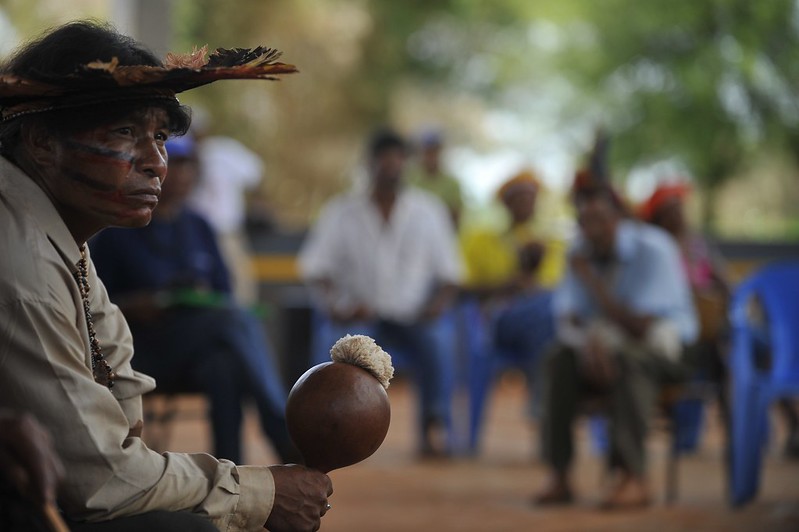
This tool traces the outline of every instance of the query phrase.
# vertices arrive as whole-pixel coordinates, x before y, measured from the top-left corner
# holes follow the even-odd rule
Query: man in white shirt
[[[252,270],[251,261],[252,254],[245,230],[245,221],[247,212],[246,195],[261,183],[264,172],[264,165],[259,155],[237,140],[230,137],[209,134],[211,130],[207,113],[199,109],[193,113],[192,129],[197,139],[200,164],[200,178],[188,200],[191,207],[204,216],[214,230],[226,265],[231,273],[235,298],[242,305],[252,305],[258,302],[257,283]]]
[[[439,319],[452,303],[461,279],[461,263],[453,227],[445,206],[439,200],[425,192],[405,186],[403,174],[407,155],[405,140],[393,131],[381,131],[374,135],[369,145],[368,162],[369,183],[366,190],[348,193],[334,199],[326,206],[301,250],[300,265],[302,277],[315,288],[319,309],[324,318],[324,327],[317,327],[318,341],[322,331],[326,331],[324,346],[341,335],[356,332],[370,335],[390,348],[396,345],[411,359],[420,389],[422,432],[422,455],[442,455],[448,452],[448,444],[436,440],[435,436],[448,421],[449,399],[447,364],[451,354],[441,340]]]

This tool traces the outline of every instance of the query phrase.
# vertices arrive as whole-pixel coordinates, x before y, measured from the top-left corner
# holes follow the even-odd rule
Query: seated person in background
[[[605,185],[576,189],[574,198],[581,235],[569,253],[569,266],[565,279],[556,291],[554,305],[558,328],[558,344],[542,366],[541,450],[550,471],[547,487],[534,499],[540,504],[570,502],[573,496],[569,470],[574,449],[572,430],[581,397],[599,393],[607,398],[610,426],[609,466],[618,473],[618,480],[601,504],[607,508],[645,505],[650,501],[645,475],[645,442],[648,423],[661,383],[684,380],[688,372],[684,359],[684,347],[696,339],[697,325],[688,283],[680,263],[679,251],[671,238],[661,230],[623,218],[613,194]]]
[[[368,150],[369,187],[365,190],[346,194],[332,200],[325,208],[299,253],[302,276],[314,288],[319,309],[333,329],[331,341],[347,333],[368,334],[391,352],[391,346],[399,347],[412,358],[413,371],[420,388],[420,410],[423,427],[421,450],[423,455],[440,455],[448,453],[448,447],[438,439],[449,415],[449,396],[446,365],[450,355],[436,337],[438,319],[450,306],[456,294],[461,272],[461,265],[452,224],[442,203],[424,191],[405,186],[404,175],[407,147],[404,139],[391,130],[377,132],[371,139]]]
[[[552,287],[558,281],[562,271],[562,244],[552,239],[541,239],[532,225],[540,183],[531,171],[524,171],[515,175],[499,188],[497,196],[508,213],[509,221],[507,229],[500,231],[479,230],[466,233],[461,241],[466,268],[465,294],[475,297],[481,302],[488,330],[494,346],[521,358],[531,383],[539,354],[554,338],[554,323],[551,307]]]
[[[665,183],[659,185],[652,194],[639,208],[639,215],[642,220],[662,228],[672,236],[680,249],[683,267],[690,284],[700,324],[698,340],[694,350],[697,358],[696,363],[703,377],[722,384],[726,383],[726,366],[727,332],[726,319],[731,289],[723,259],[720,254],[704,236],[690,227],[685,212],[685,201],[690,191],[686,183]],[[722,389],[719,394],[723,416],[727,415],[726,394]]]
[[[441,132],[434,130],[429,130],[420,135],[418,161],[409,170],[408,183],[427,191],[439,198],[449,210],[456,232],[458,228],[463,208],[463,196],[459,180],[445,172],[441,161],[441,157],[444,146],[444,138]]]
[[[287,396],[261,324],[249,311],[237,305],[232,297],[230,281],[212,230],[203,218],[186,207],[186,200],[198,176],[198,161],[195,142],[190,136],[168,140],[169,174],[163,185],[159,205],[149,226],[136,229],[108,229],[89,242],[96,267],[113,301],[120,307],[130,326],[136,349],[133,367],[155,378],[159,390],[198,391],[208,396],[215,455],[240,464],[242,457],[241,440],[242,402],[250,397],[257,408],[263,429],[282,460],[288,462],[300,460],[286,431],[284,410]]]

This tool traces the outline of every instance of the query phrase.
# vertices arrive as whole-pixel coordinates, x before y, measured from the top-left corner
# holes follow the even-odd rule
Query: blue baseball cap
[[[189,135],[182,135],[184,136],[174,137],[167,140],[166,145],[168,156],[172,158],[190,158],[196,156],[196,143],[193,137]]]

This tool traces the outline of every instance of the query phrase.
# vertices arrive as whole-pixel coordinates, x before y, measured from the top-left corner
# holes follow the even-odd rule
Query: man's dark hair
[[[614,189],[610,185],[602,184],[597,184],[581,188],[573,192],[572,197],[574,206],[578,209],[586,202],[601,199],[605,201],[622,215],[626,215],[626,209],[621,199]]]
[[[398,133],[392,129],[388,128],[381,128],[373,133],[368,144],[368,155],[370,159],[375,159],[384,152],[396,149],[407,153],[408,149],[408,145],[404,138]]]
[[[130,37],[120,34],[111,25],[90,21],[75,21],[46,32],[43,36],[20,49],[0,68],[0,74],[13,74],[20,77],[49,82],[76,72],[84,65],[97,60],[107,62],[115,58],[120,65],[162,66],[162,62],[148,49]],[[105,123],[113,122],[140,109],[153,106],[163,108],[169,116],[172,135],[183,135],[190,125],[190,110],[176,101],[143,97],[139,99],[124,99],[61,109],[56,109],[22,116],[0,124],[0,154],[10,158],[20,141],[20,130],[24,124],[37,124],[58,135],[66,135],[91,129]]]

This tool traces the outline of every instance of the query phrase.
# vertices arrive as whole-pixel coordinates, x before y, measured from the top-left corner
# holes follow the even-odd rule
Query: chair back
[[[771,358],[767,371],[771,381],[775,383],[794,384],[799,383],[799,261],[787,261],[767,265],[746,279],[736,290],[731,307],[731,318],[734,329],[750,327],[748,310],[751,299],[756,296],[764,309],[767,326],[765,338]]]

